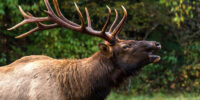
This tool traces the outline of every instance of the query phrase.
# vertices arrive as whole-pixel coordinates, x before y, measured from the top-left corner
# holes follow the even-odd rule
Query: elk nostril
[[[155,44],[156,46],[160,46],[160,43],[156,42]]]
[[[155,42],[155,46],[159,48],[161,48],[161,44],[159,42]]]

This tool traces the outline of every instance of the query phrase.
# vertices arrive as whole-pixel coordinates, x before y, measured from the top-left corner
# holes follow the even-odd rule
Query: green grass
[[[111,93],[107,98],[106,100],[200,100],[200,95],[192,94],[170,94],[172,95],[166,94],[162,94],[160,93],[152,95],[154,96],[142,95],[135,96],[131,95],[124,95],[116,93]]]

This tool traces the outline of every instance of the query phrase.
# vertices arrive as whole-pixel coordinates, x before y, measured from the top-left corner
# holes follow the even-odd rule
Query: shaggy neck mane
[[[92,78],[96,78],[99,79],[99,81],[103,82],[104,81],[108,82],[105,84],[110,86],[108,87],[116,87],[116,86],[118,87],[123,81],[124,80],[128,77],[123,70],[121,70],[119,65],[117,65],[115,59],[113,58],[108,58],[104,56],[99,52],[96,53],[92,56],[88,58],[84,59],[81,60],[85,61],[84,60],[86,61],[85,64],[90,64],[87,66],[92,68],[92,73],[91,71],[92,77]],[[100,80],[101,78],[103,80]],[[90,77],[89,75],[88,77]]]
[[[58,78],[61,84],[61,88],[69,94],[70,91],[72,93],[70,94],[75,94],[74,99],[81,99],[79,98],[75,98],[78,97],[86,97],[87,95],[88,99],[91,99],[97,97],[105,97],[103,96],[98,96],[101,95],[105,95],[105,96],[110,92],[111,88],[118,84],[124,79],[123,76],[123,72],[115,67],[115,65],[112,59],[109,59],[104,56],[99,52],[98,52],[91,56],[91,57],[78,60],[65,60],[65,64],[64,62],[63,65],[62,69],[60,69],[58,76]],[[92,95],[92,97],[89,96]],[[72,95],[71,98],[73,97]]]

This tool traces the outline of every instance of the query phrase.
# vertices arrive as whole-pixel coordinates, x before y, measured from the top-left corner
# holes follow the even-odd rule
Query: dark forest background
[[[84,7],[87,7],[90,13],[93,27],[96,29],[101,29],[108,15],[106,5],[112,8],[112,21],[115,17],[114,8],[118,9],[121,19],[123,13],[120,5],[124,5],[128,12],[128,18],[120,35],[121,39],[152,40],[159,41],[162,45],[162,49],[159,53],[162,58],[160,62],[155,64],[151,64],[147,66],[141,71],[139,75],[133,78],[132,82],[125,85],[121,89],[115,90],[125,95],[136,95],[160,93],[200,93],[200,0],[73,0],[58,0],[61,9],[64,15],[69,19],[77,23],[80,23],[78,14],[73,3],[76,2],[84,15],[85,15]],[[101,39],[68,30],[69,29],[59,28],[37,32],[23,39],[15,39],[16,36],[25,32],[35,27],[35,24],[27,24],[19,28],[9,32],[7,29],[23,20],[23,18],[17,6],[21,5],[24,10],[31,13],[35,16],[46,16],[46,14],[42,11],[46,9],[42,0],[0,0],[0,66],[6,65],[26,55],[47,55],[54,58],[82,58],[91,56],[94,52],[98,51],[98,44],[103,42]],[[86,16],[84,17],[86,21]]]

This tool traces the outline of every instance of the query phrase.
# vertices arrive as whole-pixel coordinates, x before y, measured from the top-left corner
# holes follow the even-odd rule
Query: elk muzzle
[[[161,58],[160,56],[154,54],[155,52],[161,49],[161,44],[160,43],[155,41],[151,41],[149,44],[149,46],[147,50],[149,59],[150,62],[154,63],[158,62]]]

